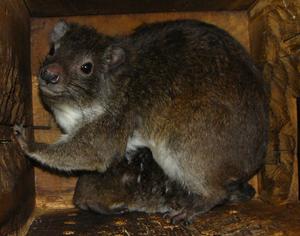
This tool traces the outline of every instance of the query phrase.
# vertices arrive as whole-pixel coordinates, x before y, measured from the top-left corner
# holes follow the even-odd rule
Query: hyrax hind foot
[[[255,189],[249,184],[246,182],[238,185],[228,193],[222,190],[216,192],[209,197],[205,198],[197,194],[187,192],[183,191],[179,194],[174,195],[172,201],[170,208],[174,209],[164,215],[165,218],[169,218],[172,223],[181,223],[188,224],[192,223],[195,217],[199,215],[203,214],[207,212],[216,206],[220,205],[224,203],[235,204],[247,201],[252,199],[255,194]]]
[[[224,203],[227,199],[227,195],[224,190],[220,190],[220,191],[210,195],[209,197],[205,197],[198,194],[193,193],[185,191],[178,192],[173,196],[171,200],[168,199],[170,205],[171,211],[164,215],[165,218],[169,218],[173,224],[180,223],[187,224],[191,224],[194,220],[196,216],[201,215],[207,212],[216,206]]]
[[[236,204],[241,202],[245,202],[251,200],[254,196],[256,192],[254,188],[249,184],[246,182],[247,183],[243,183],[237,186],[237,188],[232,191],[231,190],[230,196],[228,200],[230,204]]]

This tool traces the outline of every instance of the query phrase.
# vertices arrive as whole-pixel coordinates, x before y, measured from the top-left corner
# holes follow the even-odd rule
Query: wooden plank
[[[29,42],[30,24],[28,13],[23,4],[16,0],[11,1],[5,0],[0,2],[0,125],[11,125],[15,123],[19,123],[24,119],[25,111],[28,112],[29,122],[31,118],[30,112],[31,110],[31,101],[30,99],[31,95],[30,76],[30,46]]]
[[[160,215],[135,213],[120,215],[98,215],[87,212],[82,212],[75,210],[56,211],[51,213],[47,213],[37,218],[33,223],[29,231],[28,236],[43,235],[43,236],[64,235],[88,236],[101,235],[172,235],[205,235],[209,236],[218,235],[241,235],[299,235],[300,229],[300,205],[293,205],[289,207],[283,206],[275,206],[256,201],[252,201],[240,205],[230,206],[225,206],[217,208],[204,215],[197,217],[193,224],[186,226],[178,224],[174,225],[170,223]]]
[[[160,21],[180,19],[192,19],[201,20],[215,24],[228,31],[242,43],[246,49],[249,49],[248,24],[248,18],[246,12],[202,12],[190,13],[164,13],[142,14],[118,15],[96,16],[66,17],[65,20],[71,22],[77,22],[95,27],[97,30],[109,35],[126,34],[136,27],[143,23],[148,23]],[[55,24],[61,18],[55,17],[51,18],[32,18],[32,35],[31,44],[32,48],[31,55],[32,60],[33,90],[34,125],[50,126],[51,130],[35,130],[35,137],[36,141],[50,143],[54,141],[59,135],[57,128],[48,120],[51,120],[49,116],[40,103],[38,98],[36,77],[40,63],[49,50],[48,45],[48,39],[49,33],[53,28]],[[58,177],[53,174],[48,173],[44,171],[36,171],[37,199],[38,206],[43,207],[57,208],[68,207],[72,204],[71,199],[75,182],[75,178],[68,178]],[[51,195],[51,198],[47,198],[47,195]],[[54,197],[55,193],[58,196]]]
[[[6,235],[18,231],[21,226],[26,223],[32,212],[35,205],[35,190],[33,169],[20,151],[16,149],[15,144],[11,143],[6,144],[0,144],[0,235]]]
[[[187,1],[181,0],[166,0],[162,1],[158,0],[150,0],[152,1],[144,0],[135,1],[129,0],[84,0],[86,1],[78,0],[25,0],[32,16],[36,17],[57,16],[95,15],[106,14],[120,14],[139,13],[162,12],[173,12],[196,11],[244,10],[248,9],[256,0],[233,0],[229,1],[219,0],[191,0]]]
[[[10,139],[11,135],[11,126],[15,123],[20,123],[24,120],[26,125],[30,126],[32,122],[31,95],[30,58],[30,21],[28,12],[22,1],[16,0],[2,0],[0,3],[0,235],[5,235],[14,233],[27,221],[34,207],[35,201],[34,178],[33,169],[30,164],[21,151],[17,149],[16,144],[12,143]]]
[[[269,134],[269,143],[266,157],[265,166],[262,172],[260,185],[262,190],[262,197],[269,201],[282,203],[286,202],[299,200],[299,187],[297,147],[299,144],[299,140],[297,136],[297,127],[299,123],[299,118],[297,114],[296,98],[300,98],[300,86],[299,77],[300,73],[299,58],[300,39],[299,35],[300,29],[300,1],[288,0],[262,0],[257,2],[249,12],[249,28],[251,47],[251,51],[256,61],[262,69],[264,78],[270,89],[270,104],[269,121],[270,125]]]

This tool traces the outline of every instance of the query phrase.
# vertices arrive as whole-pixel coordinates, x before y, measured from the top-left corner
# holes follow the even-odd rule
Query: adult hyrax
[[[29,157],[47,166],[64,171],[87,170],[103,172],[114,162],[119,160],[128,152],[140,147],[149,147],[156,162],[170,179],[180,184],[188,191],[198,197],[198,201],[194,200],[193,207],[184,207],[188,219],[197,214],[203,213],[230,197],[230,190],[250,179],[262,166],[267,144],[268,111],[266,95],[262,79],[259,72],[241,45],[226,32],[212,25],[197,21],[181,20],[143,25],[130,34],[118,37],[111,37],[96,32],[94,28],[61,22],[55,26],[50,38],[51,49],[40,69],[39,87],[42,100],[52,113],[65,134],[60,140],[53,144],[27,143],[19,126],[15,127],[16,137],[20,145]]]

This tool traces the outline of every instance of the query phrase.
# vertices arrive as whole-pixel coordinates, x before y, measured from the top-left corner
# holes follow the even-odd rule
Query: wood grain
[[[299,201],[299,182],[298,169],[299,155],[297,152],[297,145],[299,149],[299,141],[297,135],[297,131],[299,124],[299,114],[297,115],[297,106],[296,101],[300,96],[300,26],[300,2],[292,0],[261,0],[253,7],[249,13],[250,18],[249,23],[251,50],[253,57],[262,69],[265,81],[269,84],[270,90],[270,126],[268,152],[266,158],[266,164],[262,173],[261,179],[262,197],[267,200],[280,203],[292,201]]]
[[[90,236],[99,235],[105,235],[109,236],[118,235],[167,235],[171,236],[196,235],[217,236],[215,235],[240,236],[287,235],[294,236],[299,235],[300,229],[299,220],[300,222],[300,205],[280,206],[274,207],[273,205],[267,204],[257,201],[252,201],[239,205],[218,207],[206,214],[196,217],[195,221],[192,225],[185,226],[181,224],[171,224],[160,215],[135,213],[120,215],[97,215],[92,213],[79,211],[73,209],[69,210],[57,211],[42,215],[34,221],[29,231],[28,236],[43,235],[43,236],[62,235]]]
[[[34,178],[33,169],[30,164],[25,158],[23,154],[11,140],[12,131],[11,126],[15,123],[20,123],[24,121],[26,126],[30,126],[32,122],[31,93],[30,60],[30,22],[29,15],[26,8],[21,1],[15,0],[2,0],[0,3],[0,235],[4,235],[15,232],[26,222],[34,207],[35,200],[34,187]]]

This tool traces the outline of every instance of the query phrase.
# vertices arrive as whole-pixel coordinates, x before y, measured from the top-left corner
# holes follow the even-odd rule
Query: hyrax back
[[[262,80],[258,71],[241,45],[225,32],[213,26],[202,23],[186,21],[150,25],[137,30],[133,37],[141,46],[138,62],[138,70],[143,67],[143,73],[138,74],[129,86],[132,91],[139,91],[132,94],[132,102],[140,115],[140,123],[129,140],[130,149],[136,144],[149,146],[155,159],[169,177],[179,182],[193,192],[201,195],[205,199],[199,209],[203,212],[225,199],[232,185],[237,185],[248,180],[261,167],[265,153],[267,140],[267,127],[268,113],[266,96]],[[141,103],[143,93],[147,95]]]
[[[67,135],[60,141],[50,146],[45,144],[21,145],[30,157],[46,165],[63,170],[96,170],[103,172],[117,159],[121,158],[125,153],[139,147],[149,147],[155,160],[167,176],[201,199],[192,210],[198,213],[205,212],[229,197],[231,190],[244,183],[258,171],[262,164],[267,142],[268,111],[266,94],[260,74],[241,45],[226,32],[212,25],[196,21],[183,20],[150,24],[139,27],[130,35],[112,38],[96,32],[93,28],[59,22],[51,35],[52,47],[40,70],[40,86],[41,98],[55,116],[56,120]]]

